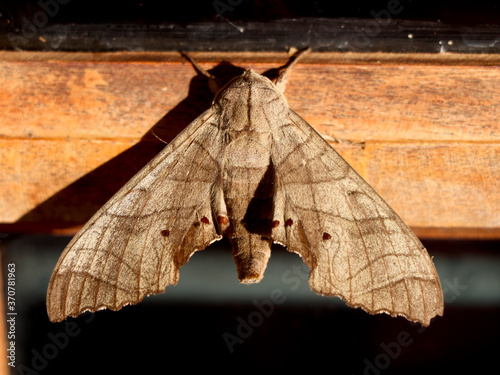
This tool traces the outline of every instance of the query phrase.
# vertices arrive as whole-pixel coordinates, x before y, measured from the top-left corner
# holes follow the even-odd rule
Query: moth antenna
[[[285,90],[288,78],[288,73],[295,64],[302,58],[311,51],[311,47],[307,47],[296,52],[292,55],[287,63],[283,67],[279,69],[278,77],[276,81],[276,87],[282,94]]]
[[[240,27],[231,22],[227,19],[225,19],[226,22],[233,27],[237,29],[240,33],[244,33],[244,30],[246,30],[242,27]]]
[[[365,141],[356,141],[340,138],[335,137],[331,135],[320,133],[321,136],[326,140],[333,143],[344,144],[348,144],[352,145],[359,146],[363,149],[367,146]]]
[[[151,129],[151,132],[157,139],[163,143],[168,144],[170,143],[168,142],[167,142],[162,139],[157,135],[156,134],[153,129],[152,131]]]
[[[211,91],[214,95],[221,89],[223,85],[222,84],[219,80],[218,78],[211,74],[200,66],[194,58],[190,56],[187,52],[184,52],[180,51],[180,54],[190,62],[198,73],[208,78],[209,82],[209,87]]]

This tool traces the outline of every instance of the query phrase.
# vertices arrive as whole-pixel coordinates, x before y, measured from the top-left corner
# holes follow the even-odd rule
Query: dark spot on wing
[[[225,225],[229,223],[229,221],[227,217],[220,215],[217,218],[217,220],[220,224]]]

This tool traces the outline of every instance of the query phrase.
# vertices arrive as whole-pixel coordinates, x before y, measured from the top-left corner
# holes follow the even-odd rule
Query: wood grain
[[[313,53],[293,70],[285,94],[291,107],[324,135],[367,144],[364,149],[354,144],[332,144],[388,202],[420,236],[441,238],[500,238],[500,194],[497,187],[499,176],[500,60],[497,56],[431,55],[352,54]],[[212,98],[204,78],[196,77],[194,70],[175,53],[136,53],[103,54],[27,53],[1,52],[0,58],[0,160],[2,171],[0,178],[0,230],[51,230],[78,227],[164,146],[149,130],[168,143],[209,105]],[[229,76],[237,71],[231,64],[217,64],[225,59],[242,68],[251,67],[259,73],[277,67],[287,61],[285,53],[194,54],[205,69],[215,67],[215,73]]]

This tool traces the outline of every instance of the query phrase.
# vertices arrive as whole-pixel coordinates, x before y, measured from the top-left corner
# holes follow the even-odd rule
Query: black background
[[[208,1],[133,1],[60,0],[65,4],[59,4],[52,0],[33,1],[21,1],[9,0],[0,4],[0,49],[92,51],[139,50],[283,50],[291,46],[298,47],[309,46],[318,51],[355,51],[440,52],[444,46],[448,52],[498,53],[500,29],[500,11],[496,1],[419,1],[415,0],[355,1],[260,1],[230,0],[237,5],[231,6],[228,0]]]

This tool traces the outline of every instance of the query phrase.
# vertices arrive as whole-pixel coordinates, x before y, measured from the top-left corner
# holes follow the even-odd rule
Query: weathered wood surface
[[[290,106],[325,136],[357,142],[365,141],[366,147],[346,143],[331,143],[372,185],[420,236],[440,238],[500,238],[500,191],[498,184],[500,173],[500,57],[475,55],[410,55],[313,53],[292,71],[286,94]],[[203,79],[176,53],[128,53],[106,54],[1,52],[0,60],[0,231],[59,231],[80,226],[115,192],[165,145],[149,132],[168,142],[209,106],[212,97]],[[227,77],[239,71],[221,61],[226,60],[237,66],[263,72],[286,62],[286,55],[278,53],[214,53],[194,54],[205,69],[216,67],[215,72]]]

